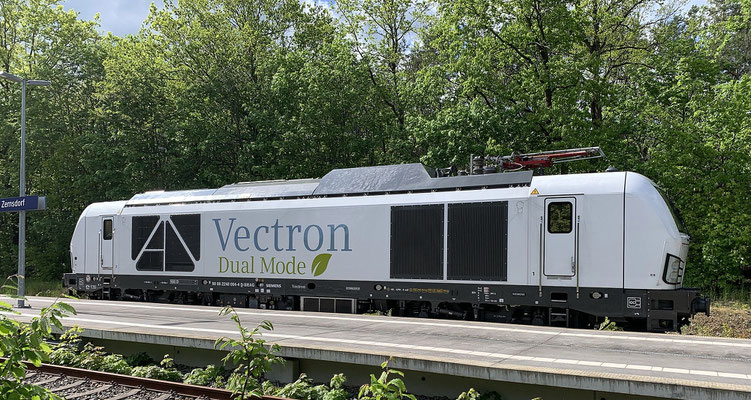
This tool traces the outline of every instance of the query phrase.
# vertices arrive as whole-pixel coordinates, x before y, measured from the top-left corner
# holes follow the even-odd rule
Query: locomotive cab
[[[690,236],[684,230],[680,219],[662,190],[652,181],[642,175],[630,172],[626,174],[625,186],[624,237],[626,251],[624,255],[624,289],[647,288],[646,321],[648,330],[676,330],[697,312],[709,313],[709,299],[700,296],[700,290],[691,288],[683,288],[682,284],[687,261]]]
[[[121,200],[115,202],[95,203],[88,206],[82,213],[77,222],[70,244],[70,254],[72,274],[66,274],[63,280],[64,286],[83,288],[86,292],[101,290],[104,284],[111,285],[117,262],[117,246],[115,232],[115,218],[121,211],[126,202]]]

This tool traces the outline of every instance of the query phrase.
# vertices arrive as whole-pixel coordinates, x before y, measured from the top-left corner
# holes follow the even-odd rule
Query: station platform
[[[326,382],[331,377],[329,369],[345,373],[354,385],[365,383],[369,373],[376,373],[383,361],[393,356],[392,367],[406,372],[408,390],[433,395],[456,396],[459,387],[501,391],[504,399],[541,397],[545,399],[587,399],[606,400],[663,398],[682,399],[751,399],[751,340],[645,333],[597,331],[465,321],[269,310],[237,309],[245,327],[253,327],[264,319],[273,322],[274,331],[263,331],[263,338],[282,347],[281,356],[295,361],[290,376],[302,371],[315,380]],[[233,322],[227,317],[218,315],[220,307],[65,299],[79,314],[64,320],[66,326],[77,325],[85,329],[82,336],[111,343],[130,343],[132,347],[164,346],[206,362],[213,357],[215,339],[221,337],[239,336]],[[21,309],[17,319],[29,319],[55,299],[30,296],[31,309]]]

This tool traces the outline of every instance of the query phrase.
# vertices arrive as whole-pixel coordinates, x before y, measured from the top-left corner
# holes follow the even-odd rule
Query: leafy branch
[[[63,326],[61,320],[65,316],[76,315],[75,309],[66,303],[60,302],[59,297],[49,306],[41,309],[39,316],[33,317],[30,323],[23,323],[7,316],[6,314],[19,315],[10,304],[0,301],[0,329],[0,377],[0,397],[4,399],[62,399],[42,387],[23,383],[26,373],[26,361],[38,367],[47,359],[52,350],[44,340],[52,337],[52,325],[63,331]],[[20,275],[12,275],[5,280],[0,289],[5,292],[17,290],[17,280]],[[20,298],[14,295],[8,296],[12,298]]]
[[[366,384],[361,387],[358,396],[359,399],[366,400],[395,400],[407,398],[407,399],[416,400],[415,396],[406,392],[406,386],[401,378],[388,378],[392,374],[397,375],[403,378],[405,373],[389,368],[388,364],[392,361],[391,357],[380,365],[383,371],[377,380],[374,374],[370,375],[371,380],[370,384]]]
[[[270,346],[265,345],[266,341],[259,338],[261,334],[261,329],[269,331],[274,330],[271,321],[264,320],[252,330],[244,327],[236,310],[231,306],[226,306],[220,311],[219,316],[228,315],[235,322],[240,333],[240,339],[222,337],[215,342],[215,347],[222,350],[228,347],[232,350],[223,359],[224,364],[233,363],[236,367],[234,375],[240,378],[240,384],[233,388],[234,394],[240,400],[246,399],[248,395],[262,397],[263,391],[259,383],[270,370],[274,364],[282,364],[285,360],[276,354],[282,349],[277,343]]]

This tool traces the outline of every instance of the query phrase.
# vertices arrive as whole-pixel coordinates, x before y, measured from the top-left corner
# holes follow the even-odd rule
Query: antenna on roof
[[[532,169],[549,167],[555,164],[573,161],[600,158],[605,157],[604,153],[600,147],[588,147],[580,148],[521,154],[513,153],[508,156],[470,156],[470,163],[469,174],[472,175],[484,174],[496,172],[517,171],[525,169]]]

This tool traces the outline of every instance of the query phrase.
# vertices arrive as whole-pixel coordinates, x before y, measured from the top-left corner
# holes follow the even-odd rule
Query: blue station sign
[[[46,197],[42,196],[27,196],[23,197],[5,198],[0,199],[0,212],[29,211],[46,209]]]

